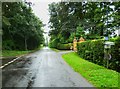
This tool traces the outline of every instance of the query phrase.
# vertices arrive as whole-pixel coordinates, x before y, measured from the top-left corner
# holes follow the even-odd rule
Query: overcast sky
[[[30,1],[33,3],[32,7],[33,11],[38,18],[39,16],[40,20],[44,23],[42,24],[46,24],[45,28],[44,26],[44,31],[47,32],[49,32],[50,28],[48,28],[49,16],[50,18],[48,8],[49,8],[48,5],[49,4],[53,2],[58,2],[61,0],[27,0]],[[45,37],[49,35],[48,34],[44,34]]]

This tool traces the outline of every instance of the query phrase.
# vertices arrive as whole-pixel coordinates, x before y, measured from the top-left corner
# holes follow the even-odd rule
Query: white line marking
[[[23,56],[20,56],[7,63],[0,67],[1,69],[12,63],[21,57]]]

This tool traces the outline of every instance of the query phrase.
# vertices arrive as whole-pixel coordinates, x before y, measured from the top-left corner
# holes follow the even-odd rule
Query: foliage
[[[70,48],[72,45],[72,43],[62,44],[58,42],[58,39],[55,39],[49,43],[49,47],[54,48],[61,50],[70,50]]]
[[[106,67],[106,61],[108,61],[104,59],[104,41],[102,40],[96,40],[96,41],[94,40],[92,41],[87,41],[80,43],[77,44],[78,53],[80,56],[81,57],[85,59],[95,63]],[[119,50],[120,52],[119,48],[120,50],[120,44],[119,46],[120,42],[120,37],[118,37],[118,38],[114,40],[115,44],[110,50],[110,54],[112,55],[112,59],[110,60],[109,61],[109,68],[111,69],[115,69],[113,70],[119,71],[118,67],[119,68],[120,67],[120,63],[119,59],[120,57]]]
[[[72,43],[64,44],[58,43],[57,48],[57,49],[62,50],[70,50],[70,48],[72,45]]]
[[[110,68],[114,69],[120,72],[119,67],[120,69],[120,37],[115,37],[117,38],[110,39],[111,41],[115,43],[115,45],[111,47],[110,54],[111,52],[112,58],[110,61]]]
[[[71,33],[71,34],[68,40],[68,43],[73,43],[74,37],[75,37],[75,33]]]
[[[3,50],[2,52],[2,56],[5,57],[12,57],[10,56],[14,57],[12,56],[18,56],[29,53],[30,52],[32,51],[23,51],[13,50],[15,51],[7,50]]]
[[[91,62],[85,60],[81,58],[75,53],[71,52],[73,53],[62,54],[64,55],[62,56],[67,63],[77,72],[79,73],[91,83],[96,87],[102,89],[102,88],[106,89],[104,88],[109,89],[107,88],[111,89],[116,87],[120,87],[117,85],[119,84],[119,80],[118,79],[120,78],[118,78],[120,75],[119,73],[112,70],[107,69],[101,66],[95,64]]]
[[[82,27],[80,26],[78,26],[76,30],[76,32],[75,36],[78,40],[81,36],[82,37],[84,38],[85,37],[85,33]]]
[[[80,38],[81,35],[83,35],[85,39],[98,39],[104,36],[105,35],[110,35],[115,31],[113,30],[118,30],[119,26],[119,16],[120,16],[118,12],[119,12],[119,5],[120,3],[116,2],[63,2],[55,3],[55,2],[49,5],[50,21],[49,19],[50,28],[52,29],[49,33],[49,34],[51,37],[51,41],[55,38],[57,38],[63,41],[59,43],[66,43],[73,42],[70,40],[74,38],[72,37],[71,39],[71,34],[76,33],[73,35],[78,37],[76,38]],[[61,37],[57,37],[60,35],[61,35]],[[81,27],[80,25],[81,23]],[[85,31],[85,35],[84,33]]]
[[[53,48],[57,48],[58,40],[59,39],[54,39],[49,43],[49,47]]]
[[[11,50],[15,48],[15,45],[13,41],[11,40],[6,40],[2,42],[2,44],[5,50],[6,49]]]
[[[3,35],[2,34],[3,42],[3,49],[6,50],[17,50],[15,49],[20,50],[34,49],[38,47],[39,47],[40,44],[43,43],[44,40],[43,35],[43,30],[41,29],[42,25],[42,22],[38,19],[40,18],[36,17],[34,13],[33,13],[30,4],[29,6],[23,2],[3,2],[2,5],[2,15],[3,19],[2,21],[3,27],[2,25]],[[12,46],[7,47],[9,46],[6,44],[11,44]]]

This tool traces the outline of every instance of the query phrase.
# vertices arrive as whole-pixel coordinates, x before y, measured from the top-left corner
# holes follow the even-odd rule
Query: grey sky
[[[50,28],[48,28],[49,16],[50,18],[48,8],[49,8],[48,5],[49,4],[53,2],[57,2],[61,0],[46,0],[42,1],[38,0],[28,0],[32,2],[33,2],[34,5],[32,7],[33,11],[38,18],[39,16],[40,20],[44,23],[42,24],[47,24],[45,25],[47,26],[43,27],[45,32],[49,32]],[[49,35],[48,34],[44,34],[45,37]]]

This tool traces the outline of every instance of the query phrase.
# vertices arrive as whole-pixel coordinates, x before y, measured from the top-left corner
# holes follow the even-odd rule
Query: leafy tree
[[[79,25],[77,28],[75,37],[78,39],[81,37],[85,38],[83,37],[85,37],[85,33],[82,27]]]
[[[3,2],[2,7],[3,7],[2,9],[2,13],[3,21],[2,19],[3,27],[2,25],[3,34],[2,39],[3,37],[3,49],[8,49],[15,50],[13,49],[22,50],[34,49],[38,47],[39,47],[40,44],[43,43],[44,40],[43,35],[43,30],[40,28],[43,26],[42,21],[40,21],[38,17],[36,17],[34,13],[32,11],[31,6],[26,5],[26,3],[22,2]],[[14,45],[11,45],[12,44]]]
[[[60,43],[64,43],[73,42],[69,40],[72,39],[74,38],[72,37],[77,36],[79,38],[83,32],[84,38],[89,39],[98,39],[104,36],[105,35],[111,35],[115,30],[119,28],[119,8],[119,3],[117,2],[60,2],[58,3],[53,3],[49,5],[50,19],[49,23],[52,30],[51,30],[49,35],[51,36],[51,40],[55,39],[53,38],[58,38]],[[87,31],[87,34],[84,34],[84,32],[86,33]],[[78,25],[81,24],[81,26]],[[75,35],[74,33],[76,33],[76,35]],[[74,36],[72,35],[74,34]]]

